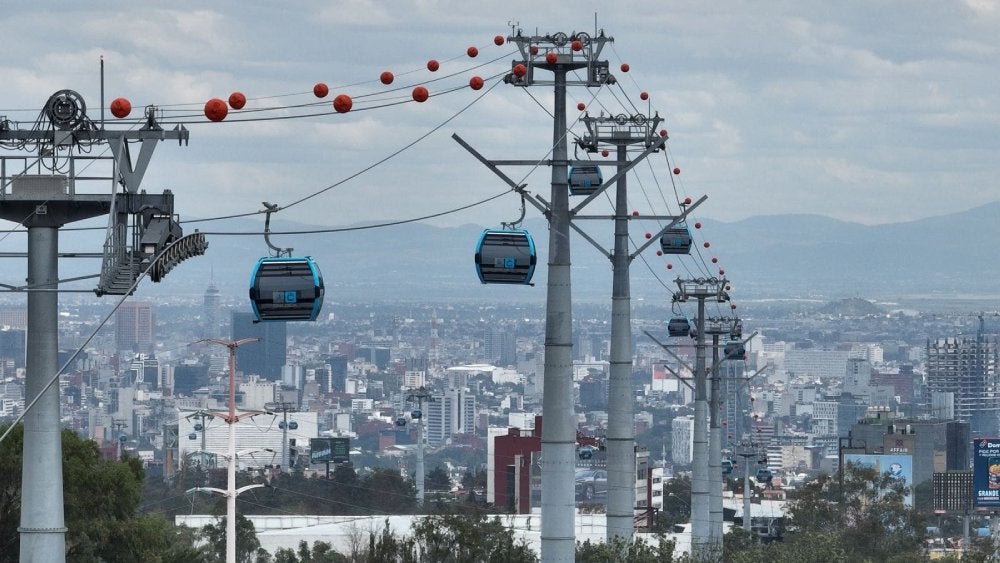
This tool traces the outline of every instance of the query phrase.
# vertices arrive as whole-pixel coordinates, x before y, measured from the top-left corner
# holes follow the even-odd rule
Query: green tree
[[[425,478],[425,489],[428,491],[451,491],[451,480],[446,470],[439,466],[437,466],[429,472],[428,472]]]
[[[61,432],[67,559],[74,561],[200,561],[198,551],[193,546],[193,534],[178,528],[157,515],[138,515],[138,508],[144,473],[139,459],[107,460],[102,457],[95,442],[81,438],[68,429]],[[19,551],[19,537],[17,529],[20,519],[21,500],[20,491],[22,471],[23,425],[18,425],[0,446],[0,562],[16,561]],[[5,431],[8,426],[2,426],[0,432]]]
[[[691,513],[690,503],[691,491],[691,483],[689,477],[683,476],[663,482],[662,509],[657,513],[654,525],[654,531],[664,533],[671,532],[674,525],[690,521]]]
[[[431,515],[413,524],[413,541],[420,547],[420,551],[427,560],[444,563],[455,563],[471,561],[487,563],[525,563],[537,561],[537,555],[522,541],[515,541],[512,529],[504,525],[497,516],[490,519],[481,513],[463,515],[451,514]]]
[[[257,537],[253,523],[241,514],[236,515],[236,560],[240,563],[253,563],[258,560],[258,551],[260,547],[260,543]],[[226,561],[226,517],[222,517],[217,524],[210,524],[203,527],[201,532],[210,549],[215,561]]]
[[[588,540],[577,544],[575,560],[578,563],[615,563],[624,561],[630,563],[671,563],[679,560],[674,557],[675,543],[660,535],[656,545],[652,545],[640,540],[626,544],[622,538],[616,538],[610,543],[601,542],[593,543]]]

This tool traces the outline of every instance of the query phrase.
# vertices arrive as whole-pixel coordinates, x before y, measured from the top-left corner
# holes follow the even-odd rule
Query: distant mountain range
[[[701,275],[695,264],[724,267],[739,299],[805,297],[832,299],[847,297],[888,298],[910,295],[999,295],[995,282],[1000,278],[1000,201],[960,213],[902,223],[868,226],[812,215],[761,216],[730,223],[704,219],[695,240],[709,239],[712,247],[685,259],[656,257],[656,243],[631,264],[632,298],[669,301],[676,276]],[[418,223],[368,229],[356,224],[356,230],[308,235],[273,235],[274,244],[295,246],[295,253],[316,257],[324,273],[329,301],[380,301],[384,300],[512,302],[544,302],[548,230],[544,219],[536,218],[524,223],[535,239],[539,256],[534,287],[480,285],[473,266],[474,247],[483,225],[440,228]],[[253,264],[268,251],[262,237],[216,235],[211,233],[261,231],[263,222],[245,219],[185,225],[185,233],[197,227],[209,234],[208,254],[182,263],[159,284],[146,284],[139,294],[201,294],[212,279],[224,295],[244,296]],[[611,299],[611,262],[575,233],[572,250],[574,299],[599,302]],[[60,250],[92,250],[100,248],[102,233],[64,235]],[[610,250],[613,226],[610,221],[580,221],[581,227]],[[644,233],[657,227],[640,221],[629,226],[636,245],[645,242]],[[274,220],[274,232],[312,230],[323,228]],[[64,260],[60,265],[63,278],[80,268],[78,261]],[[97,261],[89,261],[86,268],[93,274]],[[10,276],[4,283],[18,283],[18,276]],[[717,254],[719,266],[709,262]],[[668,261],[674,264],[672,271],[665,268]]]

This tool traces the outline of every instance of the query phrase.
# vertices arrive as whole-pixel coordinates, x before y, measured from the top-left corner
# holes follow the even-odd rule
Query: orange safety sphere
[[[345,94],[341,94],[336,96],[333,102],[333,106],[335,110],[339,113],[346,113],[350,111],[353,105],[351,97]]]
[[[696,229],[700,229],[702,226],[703,225],[699,222],[696,222],[694,225]]]
[[[329,88],[325,83],[319,82],[314,85],[313,90],[314,95],[319,98],[323,98],[327,96],[329,92]]]
[[[684,200],[684,205],[688,205],[692,203],[692,201],[691,197],[686,197]]]
[[[666,269],[672,269],[673,267],[672,263],[668,263],[666,267],[668,268]]]
[[[719,275],[725,275],[725,270],[721,268],[719,270]]]
[[[120,97],[113,100],[110,105],[110,109],[113,116],[120,119],[128,116],[131,111],[131,102],[126,98]]]
[[[478,54],[478,50],[479,49],[474,46],[470,46],[467,50],[467,55],[471,58],[475,58]]]
[[[703,243],[704,248],[708,248],[710,247],[710,243],[707,241]]]
[[[736,304],[731,304],[731,309],[735,310],[737,308]]]
[[[432,59],[428,61],[426,66],[429,71],[434,72],[438,70],[439,68],[439,64],[437,60]]]
[[[512,71],[514,75],[518,77],[522,77],[526,75],[527,71],[525,65],[519,63],[513,67]]]
[[[580,111],[583,111],[586,107],[584,103],[583,102],[579,102],[577,105],[577,109]]]
[[[621,71],[625,73],[629,72],[630,68],[630,66],[626,63],[622,63],[620,69],[621,67]]]
[[[554,64],[557,62],[558,58],[557,54],[553,51],[549,51],[546,55],[546,62],[550,64]]]
[[[726,291],[730,291],[732,288],[732,286],[730,285],[726,285],[726,288],[725,286]]]
[[[648,232],[645,233],[645,238],[648,239],[652,238],[652,233]]]
[[[575,40],[571,43],[571,47],[573,51],[581,51],[583,47],[583,42],[579,40]]]
[[[602,150],[602,156],[605,157],[609,156],[609,152],[607,149],[603,149],[605,150]]]
[[[531,45],[529,49],[530,54],[533,55],[537,55],[540,48],[536,45]]]
[[[228,97],[228,102],[230,107],[236,110],[242,109],[245,105],[247,100],[244,94],[240,92],[234,92]]]
[[[418,102],[423,102],[427,100],[429,96],[429,93],[426,87],[422,86],[418,86],[413,89],[412,94],[413,99]]]
[[[675,167],[673,170],[673,174],[678,175],[679,175],[681,171],[679,167]]]
[[[501,35],[497,35],[494,37],[494,41],[495,45],[500,46],[504,44],[505,42],[505,38]]]
[[[637,210],[633,210],[632,212],[632,216],[634,217],[638,217],[639,215],[639,211]]]
[[[661,129],[659,133],[661,137],[667,137],[668,135],[668,131],[665,129]]]
[[[393,73],[389,71],[383,71],[380,75],[380,80],[384,85],[388,85],[392,83],[394,79]]]
[[[662,250],[657,250],[656,252],[657,256],[662,256],[663,254]]]
[[[474,76],[470,79],[469,86],[474,90],[480,90],[484,85],[484,79],[478,76]]]
[[[648,92],[644,91],[643,90],[640,94],[640,99],[644,101],[647,100],[648,100],[649,96]]]
[[[713,256],[711,260],[713,264],[719,263],[718,262],[718,258]]]
[[[205,103],[204,112],[205,116],[211,121],[216,122],[224,120],[228,113],[228,106],[224,101],[218,98],[213,98]]]

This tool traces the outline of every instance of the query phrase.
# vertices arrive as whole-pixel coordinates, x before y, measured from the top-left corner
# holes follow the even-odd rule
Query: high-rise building
[[[0,359],[11,360],[15,368],[25,367],[26,343],[26,331],[22,329],[15,329],[5,326],[0,327]]]
[[[943,338],[927,342],[927,388],[930,393],[954,393],[954,415],[958,420],[969,423],[972,436],[997,436],[1000,430],[1000,375],[997,368],[998,362],[997,337],[980,333],[975,338],[955,337]]]
[[[222,329],[220,316],[221,300],[220,292],[214,283],[210,283],[204,294],[203,309],[203,323],[202,330],[204,338],[216,338],[220,337],[225,333]]]
[[[693,440],[694,418],[688,415],[675,417],[671,422],[672,445],[671,454],[671,458],[674,464],[681,465],[688,465],[692,463],[693,457]]]
[[[153,341],[153,332],[154,322],[151,302],[146,301],[125,301],[118,309],[115,314],[115,325],[116,349],[137,352],[144,352],[148,351]]]
[[[236,369],[247,375],[259,375],[270,381],[281,381],[283,368],[287,359],[287,330],[285,322],[255,322],[255,316],[250,312],[234,312],[231,317],[231,339],[236,340],[247,338],[258,338],[257,342],[244,344],[237,348],[235,357]]]
[[[467,389],[449,389],[443,394],[438,394],[432,397],[431,401],[425,403],[425,434],[428,445],[439,445],[445,443],[455,434],[474,434],[476,426],[476,397]]]

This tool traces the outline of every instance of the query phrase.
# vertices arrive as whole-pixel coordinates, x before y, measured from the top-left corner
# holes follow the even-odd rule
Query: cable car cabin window
[[[318,267],[310,257],[303,258],[261,258],[254,270],[251,280],[250,297],[254,313],[259,321],[275,321],[316,320],[321,308],[324,294],[324,284]]]
[[[581,165],[570,168],[569,175],[569,189],[571,194],[576,195],[588,195],[594,193],[603,183],[603,177],[599,167],[595,165]]]
[[[675,227],[669,229],[664,232],[660,239],[661,249],[664,254],[689,254],[692,244],[692,238],[687,226]]]
[[[533,275],[537,258],[533,241],[529,233],[523,230],[496,230],[486,229],[480,237],[475,256],[475,264],[480,281],[485,284],[529,284]]]

